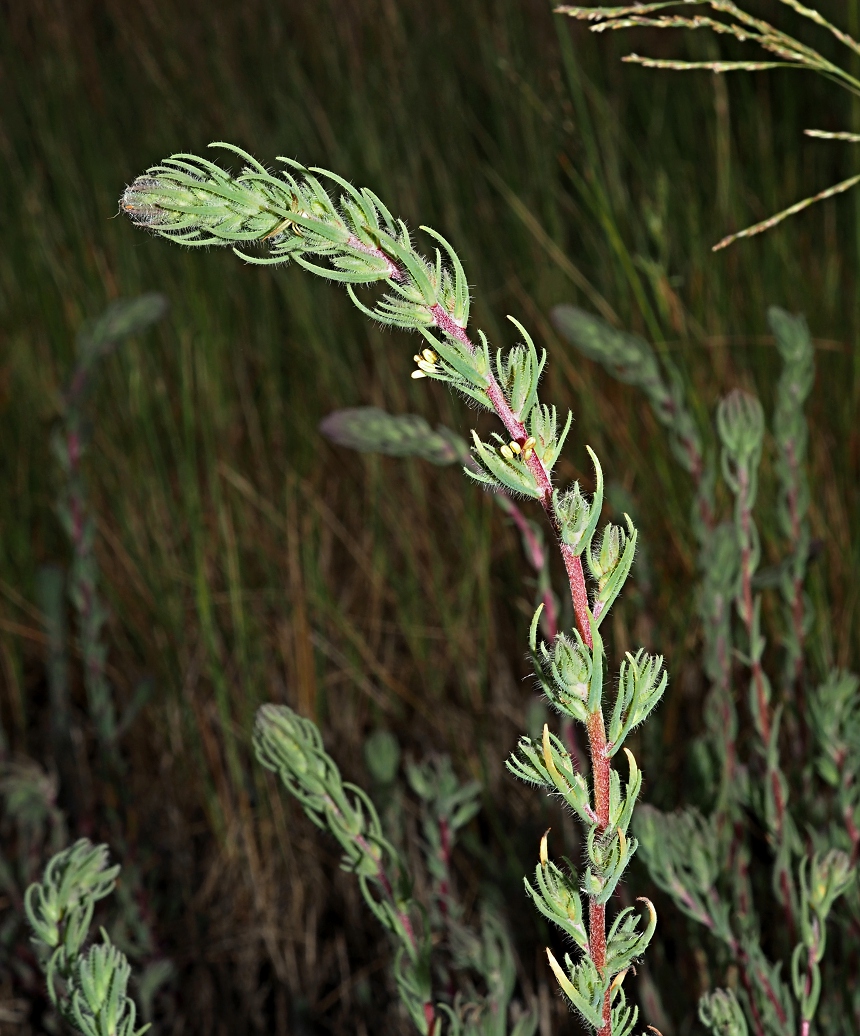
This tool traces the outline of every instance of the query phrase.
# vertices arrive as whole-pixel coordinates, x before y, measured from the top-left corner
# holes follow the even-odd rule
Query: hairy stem
[[[572,548],[559,541],[559,545],[566,567],[577,626],[587,646],[593,647],[589,621],[589,604],[581,558],[575,555]],[[514,414],[501,388],[492,373],[488,373],[486,392],[495,411],[512,439],[522,445],[529,436],[526,427]],[[533,452],[526,462],[541,491],[540,502],[558,538],[559,525],[552,503],[552,486],[550,477],[537,453]],[[475,352],[475,347],[465,330],[451,318],[441,305],[437,304],[431,310],[435,326],[457,340],[471,352]]]
[[[407,912],[402,910],[395,896],[392,883],[380,858],[377,862],[377,871],[375,878],[384,891],[395,910],[398,919],[411,945],[413,951],[417,956],[418,948],[418,941],[410,918]],[[428,1028],[429,1036],[433,1036],[437,1020],[432,1001],[424,1003],[424,1013]],[[374,858],[374,854],[370,845],[362,835],[357,834],[354,841],[369,857]],[[335,803],[329,796],[325,796],[325,800],[329,809],[341,819],[343,815]]]
[[[560,525],[553,506],[551,478],[537,453],[532,451],[526,463],[540,490],[540,502],[554,531],[565,564],[577,627],[586,645],[592,650],[589,600],[581,558],[559,538]],[[602,835],[609,826],[610,761],[602,712],[599,708],[589,718],[587,727],[594,785],[595,809]],[[492,372],[488,372],[486,392],[492,406],[512,440],[523,446],[529,436],[523,422],[516,416]],[[601,973],[606,965],[606,906],[591,899],[589,903],[589,934],[590,956]],[[465,330],[438,302],[430,310],[435,327],[461,344],[472,354],[476,347]],[[603,1007],[603,1022],[597,1036],[611,1036],[611,992],[607,990]],[[389,263],[391,280],[402,282],[406,277],[401,268],[382,251],[368,250],[365,246],[365,251],[383,258]],[[432,1036],[434,1028],[432,1005],[426,1005],[425,1011]],[[380,870],[381,880],[387,881],[387,876]]]
[[[559,522],[553,507],[551,479],[537,453],[533,451],[526,462],[541,491],[540,502],[555,533],[566,568],[577,627],[586,645],[593,649],[589,602],[582,561],[572,548],[562,542],[559,533]],[[593,778],[595,807],[601,834],[605,832],[609,823],[610,761],[602,712],[599,708],[589,718],[587,726]],[[511,438],[522,446],[528,437],[527,428],[512,411],[499,384],[490,371],[487,377],[487,394],[494,409]],[[592,898],[589,903],[589,938],[590,956],[598,971],[603,972],[606,965],[606,913],[604,904],[599,904]],[[442,306],[437,304],[431,310],[435,325],[474,353],[475,347],[464,328],[455,322]],[[598,1031],[598,1036],[611,1036],[611,993],[607,990],[603,1006],[603,1024]]]
[[[589,715],[587,727],[592,768],[595,806],[600,834],[604,835],[609,825],[610,789],[610,761],[602,711],[598,710]],[[606,964],[606,912],[604,904],[598,904],[593,897],[589,902],[589,945],[591,958],[598,971],[603,972]],[[598,1036],[611,1036],[611,994],[608,989],[604,999],[603,1010],[604,1024],[598,1029]]]
[[[398,283],[402,283],[406,278],[405,274],[398,264],[393,261],[383,250],[363,244],[356,236],[350,235],[347,243],[349,247],[385,261],[388,268],[388,275],[389,279]]]

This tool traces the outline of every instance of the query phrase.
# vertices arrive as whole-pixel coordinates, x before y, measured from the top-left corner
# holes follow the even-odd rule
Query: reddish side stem
[[[850,805],[846,805],[844,812],[844,816],[847,832],[852,843],[851,862],[852,866],[856,865],[860,851],[860,833],[854,821],[853,810]]]
[[[750,545],[752,516],[747,502],[748,480],[747,472],[742,468],[738,474],[740,493],[741,526],[744,536],[741,560],[742,582],[743,619],[747,632],[752,654],[752,644],[754,613],[751,564],[752,549]],[[753,680],[756,694],[759,732],[766,749],[770,740],[770,715],[765,692],[763,672],[759,658],[751,658],[751,664]]]
[[[380,859],[378,863],[376,878],[394,907],[405,932],[414,950],[417,951],[418,945],[413,926],[407,913],[399,909],[393,890],[391,882]],[[424,1013],[428,1026],[429,1036],[433,1036],[435,1028],[436,1019],[435,1012],[432,1002],[425,1002],[424,1007]],[[360,835],[355,835],[355,841],[369,856],[373,856],[369,843]],[[340,816],[342,815],[333,800],[327,797],[329,808]]]
[[[451,859],[451,841],[449,824],[445,818],[441,818],[439,822],[440,842],[440,848],[439,857],[444,869],[442,878],[439,885],[438,894],[440,913],[445,921],[448,917],[448,903],[450,891],[449,878]]]
[[[741,560],[743,619],[750,647],[752,675],[757,705],[757,725],[766,757],[769,753],[771,733],[771,717],[765,691],[764,675],[760,659],[754,656],[753,645],[754,621],[754,606],[752,588],[751,549],[752,516],[748,501],[749,478],[746,470],[742,467],[738,473],[741,526],[743,534],[743,544]],[[766,778],[770,783],[776,814],[776,840],[781,843],[783,837],[786,805],[777,770],[768,764]],[[792,907],[790,877],[783,865],[778,879],[787,924],[790,934],[796,930]]]
[[[799,696],[802,692],[803,658],[803,643],[804,639],[803,622],[803,578],[801,574],[792,580],[792,598],[790,606],[797,652],[794,669],[795,691]],[[801,538],[801,518],[798,508],[798,496],[799,468],[793,442],[789,442],[786,449],[787,461],[792,474],[792,485],[787,497],[791,528],[791,540],[795,553],[798,554]],[[798,713],[802,714],[802,703],[798,700]]]

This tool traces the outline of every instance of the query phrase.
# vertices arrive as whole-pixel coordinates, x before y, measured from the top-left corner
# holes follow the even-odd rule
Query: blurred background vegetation
[[[679,366],[710,442],[715,400],[737,384],[757,390],[768,405],[779,364],[764,316],[768,303],[806,314],[816,343],[818,378],[810,408],[814,535],[824,542],[808,586],[818,609],[819,667],[858,665],[860,440],[857,269],[860,250],[860,195],[830,200],[764,236],[712,255],[718,239],[854,172],[853,145],[803,139],[802,128],[860,129],[858,111],[823,80],[789,72],[721,77],[652,72],[619,63],[628,50],[686,58],[715,56],[702,38],[587,33],[538,0],[182,0],[8,0],[0,4],[0,666],[2,749],[7,767],[40,764],[41,828],[24,834],[9,820],[14,787],[4,780],[3,851],[40,866],[65,809],[68,832],[106,838],[137,877],[126,898],[125,944],[141,966],[169,959],[173,974],[146,1002],[160,1032],[396,1032],[385,944],[330,844],[291,801],[279,799],[249,752],[253,712],[263,700],[285,701],[319,722],[347,777],[369,784],[361,748],[374,730],[390,729],[410,758],[447,750],[461,776],[482,781],[485,807],[456,870],[466,904],[488,879],[503,893],[520,936],[522,990],[540,1004],[541,1036],[574,1028],[545,974],[540,928],[521,891],[542,830],[553,823],[575,853],[576,831],[502,770],[523,724],[539,722],[523,656],[533,593],[515,532],[488,498],[449,469],[351,453],[325,442],[316,426],[335,407],[369,404],[418,413],[466,433],[473,415],[446,393],[409,380],[414,341],[370,326],[341,292],[296,270],[247,268],[226,252],[184,252],[139,234],[115,215],[122,186],[160,158],[226,138],[269,162],[279,153],[331,168],[376,192],[413,227],[427,222],[455,243],[474,287],[474,319],[498,345],[513,340],[503,315],[519,317],[550,352],[545,398],[573,409],[576,420],[559,476],[590,481],[586,442],[600,454],[616,507],[634,514],[643,546],[636,593],[616,608],[610,650],[616,658],[639,642],[665,654],[672,677],[667,699],[640,749],[649,800],[670,809],[687,774],[704,692],[694,615],[695,546],[688,518],[692,492],[643,399],[579,356],[552,332],[549,307],[569,301],[643,334]],[[36,586],[42,566],[70,563],[54,507],[60,477],[48,446],[79,327],[115,297],[162,291],[172,304],[167,318],[105,361],[90,410],[95,439],[85,467],[98,529],[96,549],[110,611],[108,673],[121,706],[151,680],[148,703],[123,737],[121,775],[100,765],[72,638],[73,743],[81,795],[72,802],[53,783],[44,619]],[[674,1032],[689,1031],[706,969],[687,928],[657,894],[662,934],[650,965]],[[45,1005],[23,941],[15,936],[16,895],[0,899],[3,952],[0,1025],[41,1032]],[[860,21],[859,0],[821,6],[848,29]],[[762,0],[761,10],[788,24],[790,12]],[[645,890],[642,868],[631,875],[631,891]]]

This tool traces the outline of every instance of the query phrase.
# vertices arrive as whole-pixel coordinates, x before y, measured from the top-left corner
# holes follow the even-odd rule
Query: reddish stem
[[[781,1025],[785,1026],[787,1019],[786,1014],[767,975],[760,971],[755,974],[759,981],[764,987],[766,995],[770,1003],[774,1010]]]
[[[348,247],[385,261],[387,265],[387,270],[389,279],[399,283],[403,282],[406,278],[404,272],[383,250],[364,245],[356,236],[351,235],[347,242]]]
[[[506,499],[505,509],[516,526],[523,540],[529,562],[536,572],[540,573],[543,569],[545,564],[545,553],[542,545],[530,524],[519,508],[507,495],[503,490],[498,494]]]
[[[609,825],[610,787],[610,761],[602,711],[598,710],[588,716],[587,728],[592,766],[595,807],[600,835],[605,833]],[[591,898],[589,902],[589,938],[590,956],[596,968],[602,973],[606,964],[606,921],[605,906]],[[604,1023],[598,1030],[598,1036],[611,1036],[611,993],[608,989],[604,997],[603,1010]]]
[[[577,627],[588,649],[593,649],[588,595],[581,558],[572,548],[561,541],[558,521],[553,507],[551,479],[539,456],[533,451],[525,461],[540,490],[539,500],[556,535],[567,573]],[[588,718],[587,726],[594,787],[595,807],[600,833],[604,834],[609,824],[610,762],[602,713],[599,709]],[[494,409],[511,438],[522,447],[528,437],[526,426],[513,413],[501,388],[492,373],[488,371],[486,393]],[[590,956],[596,968],[602,973],[606,964],[606,920],[605,905],[597,903],[593,897],[589,903],[589,936]],[[435,326],[474,353],[475,347],[465,331],[440,304],[436,304],[430,309]],[[611,991],[606,991],[603,1007],[603,1023],[596,1036],[611,1036]]]
[[[568,575],[577,626],[587,646],[592,649],[592,638],[588,619],[589,609],[588,598],[581,558],[575,555],[573,549],[559,540],[559,545]],[[527,428],[514,414],[501,388],[492,373],[488,371],[486,393],[493,407],[512,439],[522,446],[528,437]],[[557,536],[559,531],[558,523],[552,504],[552,486],[550,477],[537,453],[532,451],[526,463],[536,482],[541,493],[539,500]],[[473,353],[476,349],[466,332],[441,305],[437,304],[430,309],[435,326],[458,341]]]
[[[745,468],[741,467],[738,472],[740,514],[743,543],[741,560],[743,616],[750,646],[751,668],[757,703],[757,727],[762,740],[766,758],[768,758],[771,734],[771,717],[766,695],[763,669],[760,661],[753,649],[754,619],[754,606],[752,588],[752,568],[751,555],[752,517],[748,499],[749,477]],[[770,783],[776,813],[776,841],[781,844],[783,837],[786,805],[777,770],[768,763],[767,779]],[[782,897],[785,916],[790,934],[795,931],[790,888],[790,878],[784,864],[778,876],[778,883]]]
[[[409,916],[405,911],[400,910],[393,892],[393,887],[381,861],[378,861],[376,878],[391,902],[395,907],[398,917],[409,939],[413,949],[417,950],[418,944]],[[360,847],[373,859],[374,854],[368,842],[360,835],[355,835],[355,842]],[[330,809],[342,818],[342,814],[332,800],[326,796]]]
[[[447,821],[444,817],[439,820],[440,846],[439,857],[443,867],[443,876],[440,881],[438,893],[440,911],[444,921],[448,918],[449,879],[451,856],[451,848],[450,829]]]
[[[847,831],[852,844],[851,861],[852,866],[856,865],[860,851],[860,831],[854,821],[853,811],[850,805],[846,805],[844,812],[845,822]]]
[[[557,536],[568,577],[576,623],[585,644],[592,650],[589,601],[581,558],[567,545],[561,542],[558,521],[553,508],[551,479],[539,455],[532,450],[525,462],[536,482],[540,493],[539,500]],[[602,712],[598,709],[588,720],[587,726],[594,779],[595,808],[601,835],[609,826],[610,764]],[[511,438],[522,447],[529,436],[525,425],[513,412],[492,372],[488,372],[486,390],[489,401]],[[591,899],[589,907],[590,949],[594,965],[602,972],[606,963],[605,906]],[[437,303],[430,308],[434,326],[460,343],[471,353],[475,353],[475,346],[462,326],[454,320],[444,307]],[[399,283],[407,278],[403,270],[382,251],[364,246],[356,240],[351,245],[364,252],[384,258],[389,265],[389,278]],[[604,1002],[604,1023],[598,1031],[598,1036],[611,1036],[611,993],[607,991]],[[427,1016],[432,1035],[432,1006]]]
[[[747,993],[748,1000],[753,1018],[754,1027],[756,1032],[756,1036],[765,1036],[765,1032],[761,1018],[755,1000],[753,987],[747,970],[744,967],[741,971],[741,980]]]
[[[400,909],[393,892],[393,887],[381,860],[377,864],[377,871],[376,878],[394,907],[398,918],[413,948],[417,954],[418,943],[411,920],[406,912]],[[424,1014],[428,1024],[429,1036],[433,1036],[436,1019],[435,1012],[432,1002],[427,1001],[424,1005]],[[372,859],[374,855],[368,842],[360,835],[355,835],[355,841]],[[326,795],[326,801],[333,812],[342,817],[342,813],[331,798]]]
[[[743,966],[741,970],[741,979],[748,993],[749,1001],[757,1031],[764,1036],[764,1029],[755,1002],[752,985],[749,973],[752,963],[747,953],[733,940],[733,951]],[[774,989],[766,972],[758,970],[755,975],[772,1007],[781,1025],[785,1025],[787,1021],[786,1013]]]
[[[747,632],[752,656],[753,640],[754,608],[752,588],[752,562],[751,531],[752,517],[747,497],[749,485],[748,473],[745,468],[741,468],[738,473],[741,521],[741,527],[743,534],[743,543],[741,560],[742,582],[743,619]],[[756,695],[759,732],[766,750],[770,740],[770,715],[766,696],[763,670],[759,658],[751,658],[751,666]],[[781,827],[782,817],[780,813],[779,820]]]

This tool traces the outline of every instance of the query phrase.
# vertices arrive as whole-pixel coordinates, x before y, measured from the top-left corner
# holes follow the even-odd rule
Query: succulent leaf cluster
[[[454,964],[462,972],[480,975],[486,990],[486,995],[482,997],[474,987],[465,993],[458,992],[452,1004],[440,1004],[440,1014],[448,1021],[448,1036],[533,1036],[537,1028],[537,1014],[532,1011],[521,1011],[518,1018],[511,1023],[508,1016],[516,985],[516,966],[509,934],[495,911],[485,904],[481,911],[480,924],[477,929],[458,925],[452,930]]]
[[[254,749],[259,762],[277,775],[316,825],[334,835],[344,852],[343,868],[357,874],[364,888],[369,878],[383,884],[381,874],[402,873],[397,853],[385,836],[375,807],[361,787],[342,781],[338,766],[324,748],[320,731],[313,722],[298,715],[288,707],[269,704],[260,707],[254,727]],[[384,924],[405,937],[404,920],[397,912],[397,896],[393,900],[374,907]],[[399,889],[399,880],[391,887]]]
[[[476,780],[461,784],[453,770],[449,756],[428,757],[423,762],[407,766],[407,777],[409,785],[425,806],[422,830],[425,840],[425,854],[430,875],[436,882],[441,896],[446,898],[449,893],[449,876],[451,852],[458,834],[481,810],[481,786]],[[442,903],[441,907],[446,912],[450,910],[450,904]]]
[[[555,512],[558,517],[560,539],[571,548],[574,554],[580,556],[591,542],[602,511],[604,495],[604,482],[602,469],[598,459],[590,447],[586,447],[594,465],[596,476],[596,485],[593,497],[590,501],[583,493],[578,482],[564,491],[554,490],[553,501]]]
[[[45,973],[50,1000],[65,1020],[84,1036],[141,1036],[150,1026],[136,1027],[136,1006],[127,991],[131,970],[125,955],[111,943],[105,931],[101,930],[102,942],[85,947],[96,903],[113,892],[120,867],[109,865],[107,846],[94,846],[86,839],[81,839],[72,846],[55,855],[47,865],[42,882],[29,886],[25,898],[25,909],[33,931],[32,943],[39,962]]]
[[[415,456],[440,466],[465,461],[469,454],[468,446],[452,432],[440,424],[435,431],[421,416],[412,414],[392,415],[377,407],[355,407],[332,412],[320,424],[320,431],[333,442],[357,451],[399,457]]]
[[[480,810],[480,786],[475,782],[460,784],[447,757],[433,757],[407,767],[408,782],[421,804],[424,862],[433,892],[431,902],[419,902],[414,896],[414,880],[401,853],[387,836],[374,803],[358,786],[345,782],[335,761],[326,753],[318,727],[285,706],[265,705],[258,712],[254,734],[255,753],[262,765],[276,773],[313,822],[336,838],[344,852],[344,867],[357,874],[364,900],[393,939],[396,947],[394,974],[400,997],[417,1031],[429,1035],[441,1019],[447,1020],[449,1032],[469,1036],[533,1036],[537,1019],[533,1012],[522,1011],[518,1021],[509,1031],[508,1017],[515,990],[515,972],[509,936],[501,920],[483,910],[479,929],[466,924],[452,886],[451,855],[459,833]],[[373,769],[391,779],[391,761],[400,758],[388,738],[376,738],[369,751],[384,754]],[[453,999],[435,1003],[434,988],[459,986]]]
[[[748,1028],[743,1011],[733,991],[728,989],[719,989],[702,996],[699,1006],[699,1018],[715,1036],[748,1036]]]
[[[343,867],[357,875],[365,902],[396,943],[395,977],[402,1000],[419,1032],[428,1033],[425,1005],[431,1002],[429,948],[428,937],[415,928],[409,876],[398,852],[386,837],[376,808],[366,793],[356,785],[343,781],[338,766],[324,748],[320,731],[313,722],[298,715],[288,707],[269,704],[259,708],[254,729],[254,748],[258,761],[266,768],[277,774],[286,788],[302,806],[306,814],[317,826],[333,835],[343,850]]]

